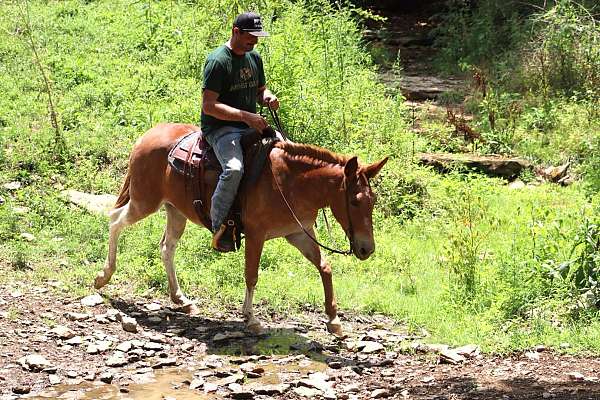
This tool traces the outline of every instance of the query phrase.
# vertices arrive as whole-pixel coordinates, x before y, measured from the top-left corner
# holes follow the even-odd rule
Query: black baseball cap
[[[234,21],[233,26],[238,28],[243,31],[251,34],[258,37],[265,37],[270,34],[262,30],[262,25],[261,18],[258,14],[251,12],[246,12],[238,15]]]

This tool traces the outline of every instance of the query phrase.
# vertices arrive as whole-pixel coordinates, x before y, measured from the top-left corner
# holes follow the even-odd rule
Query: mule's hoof
[[[261,325],[257,320],[256,322],[252,322],[252,323],[247,325],[247,329],[253,334],[255,335],[259,335],[263,334],[264,331]]]
[[[341,323],[337,322],[331,322],[333,323],[328,323],[326,324],[328,332],[334,335],[339,337],[343,337],[344,336],[342,328]]]
[[[196,303],[189,303],[181,306],[180,310],[184,313],[190,315],[190,316],[197,315],[201,312],[200,311],[195,304]]]

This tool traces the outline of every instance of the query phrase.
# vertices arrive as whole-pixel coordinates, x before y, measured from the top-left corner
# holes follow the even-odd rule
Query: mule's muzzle
[[[360,260],[364,260],[368,259],[375,249],[374,241],[368,241],[356,240],[356,237],[353,246],[353,252],[356,257]]]

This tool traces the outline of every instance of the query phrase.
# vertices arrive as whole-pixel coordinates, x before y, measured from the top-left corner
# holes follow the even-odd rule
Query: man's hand
[[[268,107],[269,107],[274,110],[277,110],[279,107],[279,101],[276,96],[271,93],[265,93],[264,99],[263,100],[263,104]]]
[[[245,114],[245,118],[244,122],[250,127],[255,129],[259,132],[262,133],[262,132],[268,125],[267,121],[265,118],[258,114],[247,112]]]

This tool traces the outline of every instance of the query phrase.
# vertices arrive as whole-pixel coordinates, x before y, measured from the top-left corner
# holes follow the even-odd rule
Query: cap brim
[[[256,37],[266,37],[270,36],[268,32],[262,31],[244,31]]]

